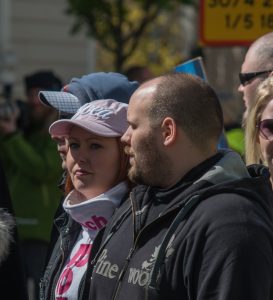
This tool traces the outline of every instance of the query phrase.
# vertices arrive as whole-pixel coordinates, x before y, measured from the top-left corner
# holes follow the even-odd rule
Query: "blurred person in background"
[[[246,164],[256,164],[261,163],[265,165],[269,168],[271,175],[271,183],[273,188],[273,177],[272,179],[273,171],[273,76],[271,76],[266,79],[258,86],[257,91],[256,97],[253,105],[248,112],[247,117],[245,121],[245,140]]]
[[[13,217],[7,212],[3,209],[1,207],[0,212],[0,267],[7,257],[9,253],[10,249],[10,246],[13,240],[12,234],[15,224]]]
[[[130,67],[123,73],[128,77],[128,79],[131,81],[136,81],[140,84],[155,77],[151,70],[146,66],[138,65],[134,65]]]
[[[245,110],[243,120],[243,124],[244,126],[244,121],[247,116],[248,112],[251,107],[255,102],[255,96],[256,90],[259,84],[269,76],[273,75],[273,31],[260,37],[253,42],[250,46],[245,56],[243,63],[241,67],[241,73],[239,74],[240,84],[237,90],[243,94],[243,100],[245,104]]]
[[[1,299],[28,300],[25,277],[23,269],[22,258],[18,242],[18,238],[17,229],[15,225],[14,214],[6,177],[2,168],[0,163],[0,281]]]
[[[60,158],[56,150],[56,145],[48,135],[48,128],[52,122],[56,120],[58,116],[55,110],[44,106],[40,103],[38,96],[39,91],[43,89],[54,90],[60,90],[62,86],[61,80],[51,71],[39,71],[25,77],[26,100],[28,121],[24,129],[18,127],[17,121],[20,116],[20,110],[15,106],[10,115],[4,118],[0,118],[0,141],[1,151],[0,156],[7,178],[15,213],[21,245],[30,298],[38,298],[39,282],[43,269],[50,234],[51,222],[59,200],[60,192],[55,183],[61,175],[61,167]]]
[[[66,166],[68,174],[65,191],[67,196],[64,201],[63,206],[65,213],[54,221],[59,230],[59,237],[51,256],[41,283],[40,299],[88,299],[87,295],[90,287],[90,277],[86,276],[88,263],[93,255],[94,240],[99,231],[104,227],[116,209],[128,195],[130,188],[127,176],[130,161],[124,151],[124,147],[119,138],[125,133],[128,126],[126,117],[128,105],[111,99],[104,100],[102,99],[83,105],[71,119],[61,119],[53,123],[49,129],[51,136],[65,136],[68,147],[66,158]]]
[[[244,130],[246,119],[251,108],[251,107],[255,102],[255,96],[256,90],[259,84],[269,76],[273,74],[273,32],[264,35],[256,39],[250,46],[247,51],[243,61],[239,75],[240,84],[238,88],[238,92],[242,93],[245,109],[241,123],[242,124],[232,124],[226,127],[226,134],[229,146],[234,150],[241,154],[241,155],[245,160],[245,151]]]

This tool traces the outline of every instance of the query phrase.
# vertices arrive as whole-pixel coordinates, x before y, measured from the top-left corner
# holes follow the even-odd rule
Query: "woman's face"
[[[272,173],[273,169],[273,138],[272,140],[268,140],[263,137],[260,134],[258,138],[260,140],[259,141],[263,158],[263,159],[267,164],[271,171]],[[273,119],[273,100],[271,100],[266,107],[263,112],[261,116],[261,121],[267,119]]]
[[[120,160],[119,148],[117,139],[115,138],[102,137],[91,133],[79,127],[74,126],[71,131],[68,140],[68,151],[66,159],[66,163],[67,169],[71,177],[74,187],[78,191],[87,199],[97,196],[113,187],[119,172]]]

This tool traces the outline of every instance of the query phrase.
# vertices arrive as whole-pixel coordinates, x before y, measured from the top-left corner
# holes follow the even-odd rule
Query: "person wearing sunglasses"
[[[273,75],[264,80],[258,87],[254,105],[251,108],[247,117],[245,127],[245,155],[247,164],[252,164],[261,163],[265,165],[269,168],[271,175],[271,183],[273,188],[273,118]]]
[[[240,84],[237,90],[243,94],[243,98],[245,105],[245,110],[243,118],[243,125],[245,124],[246,120],[250,107],[253,103],[255,98],[255,93],[257,88],[259,84],[269,76],[273,75],[273,31],[260,37],[251,44],[245,56],[244,61],[241,67],[241,72],[239,75]]]

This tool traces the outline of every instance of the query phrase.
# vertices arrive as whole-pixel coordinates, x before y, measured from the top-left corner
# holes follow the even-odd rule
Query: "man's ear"
[[[162,130],[163,144],[166,146],[172,145],[175,141],[177,136],[177,125],[174,119],[168,117],[164,119],[162,123]]]

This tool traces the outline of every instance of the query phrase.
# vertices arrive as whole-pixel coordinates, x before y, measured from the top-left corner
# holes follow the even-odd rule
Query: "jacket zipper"
[[[167,216],[174,213],[176,211],[181,209],[181,206],[176,206],[171,210],[167,212],[151,223],[145,226],[141,229],[140,230],[134,240],[134,244],[132,248],[130,248],[129,253],[126,259],[126,261],[124,265],[118,278],[118,281],[115,288],[113,295],[112,300],[116,300],[120,289],[123,277],[125,274],[128,268],[131,257],[132,258],[140,237],[145,230],[153,225],[161,220]],[[133,224],[135,224],[135,209],[132,198],[132,193],[130,193],[130,199],[132,208],[133,220]],[[134,236],[135,234],[135,230],[134,231]],[[134,228],[135,229],[135,225]]]
[[[134,247],[130,249],[129,252],[128,256],[127,256],[125,264],[122,270],[119,275],[118,280],[118,282],[115,288],[112,299],[115,300],[117,299],[117,297],[121,284],[123,277],[127,269],[132,255],[134,251]]]
[[[117,297],[121,284],[122,280],[124,275],[127,270],[130,260],[134,252],[137,240],[139,235],[136,236],[136,240],[135,237],[135,225],[134,227],[135,221],[135,211],[132,199],[132,193],[130,193],[130,196],[129,196],[131,204],[132,209],[133,221],[133,225],[134,243],[133,248],[130,248],[129,252],[124,265],[119,275],[118,280],[118,281],[114,290],[114,291],[112,299],[115,300],[117,299]]]

